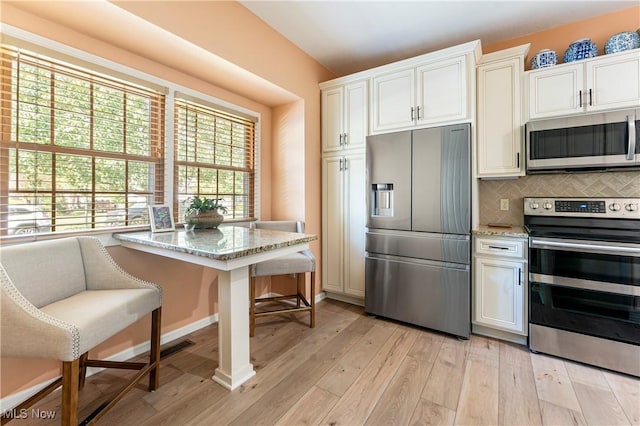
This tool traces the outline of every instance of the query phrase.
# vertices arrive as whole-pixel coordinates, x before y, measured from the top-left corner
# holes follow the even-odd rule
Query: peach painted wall
[[[320,111],[318,83],[334,76],[242,7],[233,3],[205,2],[216,11],[207,10],[208,16],[215,16],[219,23],[207,25],[207,29],[227,29],[231,34],[217,34],[217,45],[203,43],[207,48],[221,55],[227,55],[242,66],[273,80],[295,94],[300,100],[277,108],[277,118],[273,117],[271,107],[180,72],[165,64],[158,63],[77,31],[68,21],[63,25],[5,3],[2,7],[2,22],[47,38],[128,66],[261,113],[261,142],[260,153],[261,195],[260,216],[264,219],[302,218],[307,222],[309,232],[320,234],[320,177],[318,165],[320,161]],[[163,334],[211,315],[217,312],[217,273],[212,270],[112,246],[110,251],[119,263],[132,274],[161,284],[164,290]],[[4,397],[58,375],[57,363],[47,361],[7,359],[3,358],[0,367],[1,384],[0,396]],[[109,356],[148,339],[149,320],[145,319],[124,331],[96,349],[91,355]],[[165,9],[156,5],[130,5],[153,15],[175,18],[185,11],[184,4],[180,4],[179,10]],[[188,34],[193,27],[190,13],[175,30],[184,36],[197,38],[198,34]],[[256,54],[258,52],[275,54],[284,60],[274,61]],[[294,182],[288,194],[281,194],[277,187]],[[269,49],[256,49],[256,40],[265,42]],[[317,241],[312,248],[319,260],[320,246]],[[209,40],[215,39],[209,31],[199,35]],[[288,65],[283,69],[295,69],[296,73],[282,73],[283,63]],[[275,178],[279,185],[274,185],[273,171],[276,166],[278,171]],[[166,2],[165,6],[175,6],[182,2]],[[307,205],[313,206],[317,211],[307,212]],[[196,10],[205,4],[191,3]],[[263,281],[261,288],[268,289]],[[237,49],[225,50],[235,45]]]
[[[603,55],[606,41],[614,34],[624,31],[636,31],[640,26],[640,6],[560,26],[547,30],[483,46],[483,53],[488,53],[528,43],[532,43],[525,64],[525,68],[530,69],[530,58],[542,49],[556,50],[560,64],[563,54],[572,41],[582,38],[589,38],[597,44],[599,55]]]

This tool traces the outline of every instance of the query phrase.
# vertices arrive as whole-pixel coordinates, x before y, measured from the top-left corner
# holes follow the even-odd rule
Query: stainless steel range
[[[586,199],[524,198],[525,226],[529,232],[530,330],[530,346],[532,350],[563,357],[640,377],[640,198],[618,198]]]

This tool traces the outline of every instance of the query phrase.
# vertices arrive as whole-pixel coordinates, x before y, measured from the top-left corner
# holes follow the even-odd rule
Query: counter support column
[[[229,390],[233,390],[256,374],[250,361],[249,312],[249,266],[245,266],[227,271],[219,271],[218,278],[218,338],[219,364],[212,379]]]

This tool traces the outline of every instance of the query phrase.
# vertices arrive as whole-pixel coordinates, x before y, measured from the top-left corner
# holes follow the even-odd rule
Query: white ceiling
[[[481,0],[461,1],[454,0],[390,1],[301,1],[244,0],[240,2],[261,19],[337,75],[344,75],[480,38],[485,45],[619,10],[638,5],[638,0],[562,1],[537,0],[533,1],[485,1]]]

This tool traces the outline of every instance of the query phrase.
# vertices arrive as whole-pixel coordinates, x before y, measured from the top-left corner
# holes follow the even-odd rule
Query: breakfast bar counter
[[[118,233],[112,235],[125,247],[213,268],[219,270],[218,281],[218,295],[219,317],[218,322],[219,362],[212,379],[231,391],[256,374],[250,361],[249,328],[249,265],[272,259],[283,255],[297,252],[309,248],[309,242],[318,239],[316,235],[260,229],[251,229],[239,226],[223,225],[216,229],[188,231],[178,230],[169,232],[153,233],[149,231]]]

